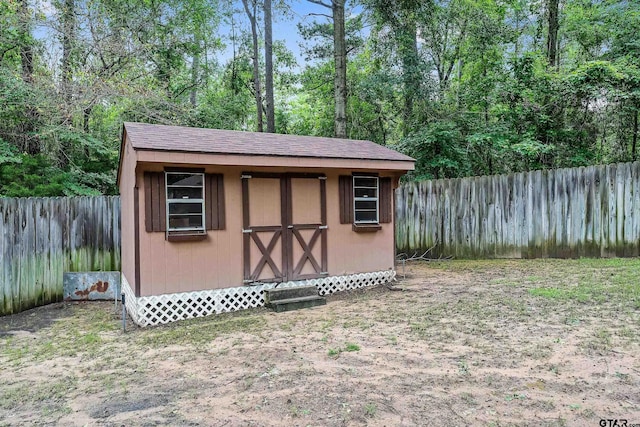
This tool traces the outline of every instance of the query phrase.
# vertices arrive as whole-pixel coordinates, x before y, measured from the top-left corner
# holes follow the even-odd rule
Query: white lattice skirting
[[[325,295],[340,291],[355,289],[383,284],[394,280],[396,273],[392,270],[345,275],[291,282],[264,284],[260,285],[159,295],[155,296],[136,297],[124,275],[122,275],[122,289],[125,295],[125,303],[128,313],[135,323],[141,326],[164,324],[175,321],[250,308],[265,306],[264,290],[276,287],[283,288],[313,285],[317,287],[319,295]]]

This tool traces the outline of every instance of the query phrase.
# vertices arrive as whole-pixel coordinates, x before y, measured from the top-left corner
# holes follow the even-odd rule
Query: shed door
[[[327,230],[326,207],[326,177],[322,176],[309,178],[297,176],[286,177],[288,202],[287,241],[287,256],[289,263],[287,270],[289,280],[298,280],[321,277],[327,274]]]
[[[243,233],[244,283],[263,282],[280,282],[321,277],[327,274],[326,180],[324,176],[303,174],[284,174],[242,173],[243,206]]]

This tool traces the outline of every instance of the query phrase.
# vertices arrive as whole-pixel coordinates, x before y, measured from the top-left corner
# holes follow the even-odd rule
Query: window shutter
[[[206,230],[221,230],[225,229],[225,202],[224,193],[223,174],[205,174],[205,212]]]
[[[340,224],[349,224],[353,223],[353,177],[350,175],[346,176],[339,176],[339,186]]]
[[[165,176],[164,172],[144,172],[145,215],[145,228],[147,232],[155,232],[166,231],[166,199]]]
[[[393,198],[394,194],[391,177],[384,177],[379,179],[379,223],[391,223],[393,216]]]

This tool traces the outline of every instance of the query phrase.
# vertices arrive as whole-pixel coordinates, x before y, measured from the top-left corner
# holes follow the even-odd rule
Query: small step
[[[318,296],[318,292],[316,286],[312,285],[307,286],[303,286],[286,288],[274,288],[265,290],[265,302],[268,304],[275,301],[297,298],[312,296]]]
[[[293,298],[279,300],[273,301],[269,304],[272,309],[276,312],[280,312],[289,311],[323,305],[326,305],[326,299],[322,297],[316,295],[314,296],[308,296]]]

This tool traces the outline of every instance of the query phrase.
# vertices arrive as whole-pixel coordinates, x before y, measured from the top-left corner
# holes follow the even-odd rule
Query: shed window
[[[354,231],[373,231],[381,229],[379,224],[392,222],[393,214],[393,192],[392,181],[390,177],[379,177],[375,175],[359,175],[355,174],[348,176],[339,176],[340,224],[354,224]]]
[[[378,223],[378,177],[353,176],[353,185],[354,203],[353,207],[354,211],[354,223],[357,224],[361,223],[365,224]]]
[[[166,195],[168,231],[205,231],[205,216],[204,173],[199,173],[166,172]]]
[[[220,230],[225,229],[225,203],[223,175],[206,173],[202,170],[181,170],[167,170],[163,172],[144,172],[145,226],[147,232],[165,232],[168,240],[195,240],[186,237],[193,236],[206,237],[205,230]]]

